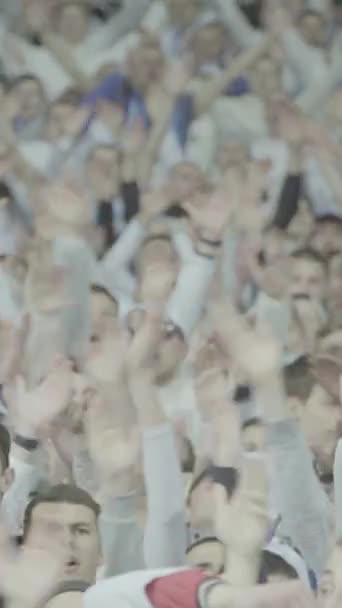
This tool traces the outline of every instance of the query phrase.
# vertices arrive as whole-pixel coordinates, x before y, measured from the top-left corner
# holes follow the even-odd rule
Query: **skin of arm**
[[[252,68],[254,64],[267,50],[271,41],[267,37],[259,46],[243,52],[217,77],[210,79],[210,82],[204,84],[202,88],[197,93],[194,100],[195,110],[195,114],[198,116],[208,111],[213,103],[230,84],[244,72]]]

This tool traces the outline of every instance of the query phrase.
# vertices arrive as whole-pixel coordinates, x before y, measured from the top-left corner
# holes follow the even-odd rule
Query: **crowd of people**
[[[342,1],[331,0],[0,0],[0,497],[0,604],[10,608],[336,608],[342,601]]]

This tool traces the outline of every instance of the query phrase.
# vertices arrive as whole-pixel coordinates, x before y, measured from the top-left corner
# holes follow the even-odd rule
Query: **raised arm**
[[[147,519],[145,529],[145,561],[147,568],[179,566],[184,564],[186,544],[185,503],[185,490],[183,486],[180,464],[173,428],[166,419],[158,397],[154,379],[154,368],[153,359],[161,337],[162,318],[160,314],[146,312],[143,324],[134,337],[129,349],[127,365],[129,387],[136,410],[143,440],[143,457],[147,504]]]
[[[326,498],[314,471],[311,454],[298,423],[292,416],[284,389],[282,375],[281,351],[268,327],[255,332],[247,327],[234,313],[229,314],[226,306],[224,312],[226,320],[221,330],[221,334],[226,345],[254,388],[259,411],[263,416],[268,428],[267,443],[269,453],[272,457],[272,490],[275,500],[275,504],[282,517],[282,533],[289,537],[301,551],[307,563],[319,574],[325,562],[329,543],[329,510]],[[224,319],[223,310],[220,319]]]
[[[256,62],[267,50],[271,40],[267,37],[257,47],[249,49],[243,52],[219,75],[211,79],[202,86],[195,95],[194,99],[195,111],[197,116],[208,111],[213,103],[234,80],[253,67]]]
[[[262,40],[264,36],[263,32],[252,27],[238,6],[237,1],[235,0],[215,0],[214,4],[216,4],[222,17],[222,19],[228,28],[230,34],[238,45],[243,48],[251,48],[257,46]]]

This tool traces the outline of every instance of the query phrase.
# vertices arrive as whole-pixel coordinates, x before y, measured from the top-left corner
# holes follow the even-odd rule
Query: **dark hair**
[[[292,397],[296,397],[304,401],[308,399],[314,386],[317,382],[313,370],[312,366],[307,356],[301,356],[295,361],[284,368],[283,375],[285,388],[287,396]]]
[[[242,430],[244,431],[248,429],[249,428],[256,426],[263,426],[263,422],[261,418],[260,417],[254,416],[247,420],[242,424]]]
[[[111,248],[114,243],[116,239],[114,224],[113,209],[111,201],[100,201],[97,206],[97,213],[96,222],[97,226],[103,230],[105,238],[105,251],[107,251]]]
[[[4,425],[0,423],[0,461],[4,471],[9,467],[9,456],[11,440],[10,439],[10,435],[7,429]]]
[[[320,216],[315,219],[315,224],[319,226],[321,225],[325,225],[330,224],[337,225],[342,227],[342,218],[338,216],[331,213],[328,213],[321,216]]]
[[[324,258],[322,257],[320,253],[313,249],[308,247],[309,248],[305,248],[299,249],[293,252],[290,257],[293,259],[299,260],[301,259],[308,260],[314,262],[323,266],[326,266],[326,262]]]
[[[285,576],[289,579],[298,579],[298,575],[295,569],[290,565],[281,557],[270,552],[265,549],[262,553],[262,561],[260,571],[259,579],[259,583],[267,583],[270,576],[279,574]]]
[[[59,484],[54,486],[50,486],[48,489],[36,494],[28,504],[26,508],[24,516],[23,536],[24,540],[26,538],[30,528],[32,520],[32,514],[35,508],[40,504],[48,503],[57,504],[64,503],[74,505],[82,505],[92,510],[97,520],[100,513],[100,506],[94,500],[89,493],[76,486],[67,484]]]

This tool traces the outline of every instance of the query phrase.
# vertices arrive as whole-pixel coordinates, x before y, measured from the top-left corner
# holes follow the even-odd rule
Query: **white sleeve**
[[[179,274],[176,286],[169,300],[166,310],[166,317],[181,329],[186,339],[188,339],[199,320],[202,314],[208,291],[216,266],[216,260],[213,258],[208,258],[193,252],[192,256],[183,264]]]
[[[128,225],[120,237],[105,256],[101,264],[105,273],[111,272],[115,272],[119,269],[125,267],[130,263],[142,244],[146,235],[146,232],[144,227],[136,217]]]
[[[147,568],[156,568],[178,566],[184,565],[186,546],[185,499],[185,493],[173,429],[169,423],[159,427],[145,431],[143,436],[144,468],[148,512],[144,540],[145,563]]]
[[[315,73],[317,50],[314,49],[306,44],[298,32],[294,29],[289,29],[282,35],[282,40],[286,53],[287,58],[290,63],[297,71],[302,81],[306,85],[310,85],[313,73]]]
[[[262,32],[255,29],[251,26],[237,5],[235,0],[214,0],[220,12],[224,22],[229,29],[232,36],[237,44],[246,49],[258,46],[262,40],[264,36]]]
[[[152,2],[152,3],[145,16],[142,22],[143,27],[153,32],[160,34],[160,32],[163,28],[167,20],[167,15],[166,8],[163,2],[160,1]]]
[[[124,0],[121,10],[113,15],[107,23],[101,26],[93,33],[89,37],[85,45],[88,51],[100,51],[115,44],[118,40],[138,27],[149,5],[149,0]]]

